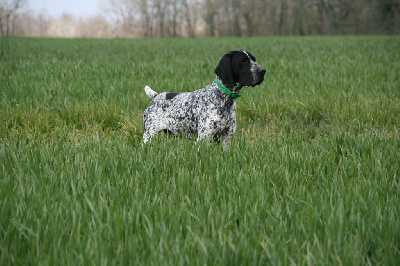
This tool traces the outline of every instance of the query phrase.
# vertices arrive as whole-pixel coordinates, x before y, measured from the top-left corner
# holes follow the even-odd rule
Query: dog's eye
[[[242,60],[242,63],[247,63],[248,62],[248,58],[246,57],[245,56]]]

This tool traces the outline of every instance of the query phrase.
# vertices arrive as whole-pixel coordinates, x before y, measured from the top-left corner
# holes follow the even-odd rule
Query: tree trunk
[[[210,38],[211,37],[215,36],[215,13],[214,6],[212,2],[212,0],[206,0],[206,13],[205,20],[207,27],[207,34]]]

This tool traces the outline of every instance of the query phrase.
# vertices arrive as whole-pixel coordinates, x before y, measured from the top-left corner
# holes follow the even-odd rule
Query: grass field
[[[124,264],[189,265],[287,265],[291,264],[308,265],[399,265],[400,258],[400,36],[369,36],[362,37],[294,37],[146,40],[86,40],[0,39],[0,265],[19,264],[119,265]],[[232,49],[250,50],[267,70],[266,79],[261,86],[243,89],[237,111],[238,129],[227,152],[218,144],[202,143],[198,145],[186,139],[173,139],[161,134],[154,138],[150,146],[141,147],[142,113],[150,101],[143,90],[145,84],[157,91],[189,91],[209,85],[215,76],[214,69],[222,55]]]

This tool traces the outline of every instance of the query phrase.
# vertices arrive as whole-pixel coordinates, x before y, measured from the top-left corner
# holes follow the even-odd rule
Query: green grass
[[[88,264],[249,265],[259,264],[342,265],[378,264],[397,265],[400,258],[400,36],[367,36],[363,37],[295,37],[146,40],[86,40],[0,39],[0,264]],[[145,84],[158,91],[189,91],[209,85],[214,77],[214,69],[222,55],[233,48],[250,50],[268,71],[262,86],[242,89],[237,111],[238,129],[227,152],[218,144],[202,143],[196,146],[192,141],[157,135],[148,146],[141,147],[142,113],[149,101],[143,90]]]

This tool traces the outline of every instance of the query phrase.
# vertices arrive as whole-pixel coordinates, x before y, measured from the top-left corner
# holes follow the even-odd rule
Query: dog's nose
[[[260,72],[261,75],[265,75],[266,71],[265,69],[262,69]]]

